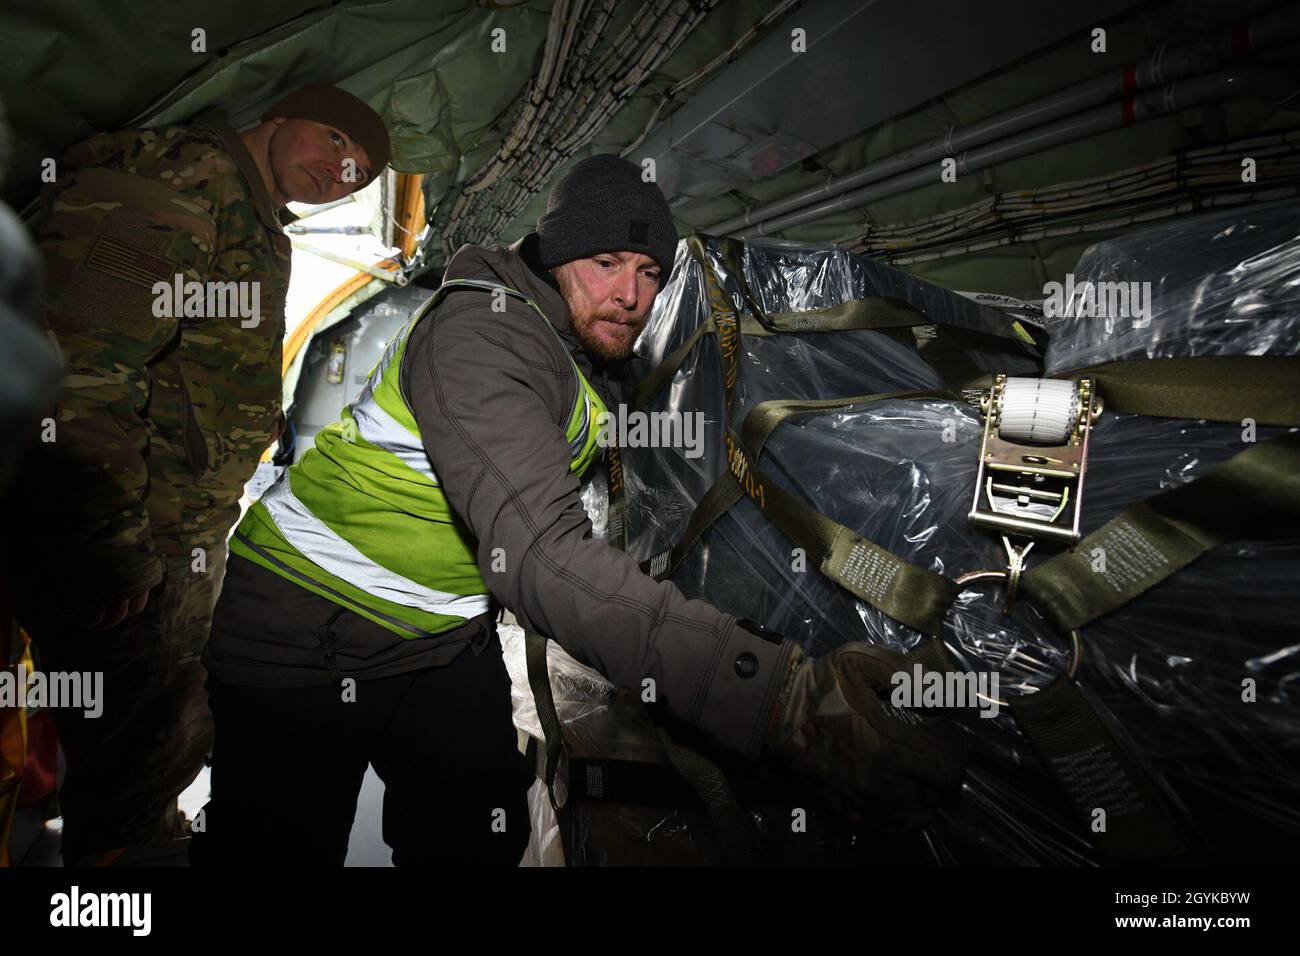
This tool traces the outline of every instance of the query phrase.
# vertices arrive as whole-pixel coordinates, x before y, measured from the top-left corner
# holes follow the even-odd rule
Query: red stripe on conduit
[[[1124,100],[1122,107],[1123,124],[1126,125],[1133,123],[1135,120],[1135,98],[1129,97]]]
[[[1123,91],[1125,95],[1129,95],[1136,91],[1137,87],[1137,64],[1133,63],[1126,68],[1123,77]]]
[[[1238,57],[1250,52],[1251,48],[1249,20],[1234,28],[1231,35],[1231,45],[1232,53]]]

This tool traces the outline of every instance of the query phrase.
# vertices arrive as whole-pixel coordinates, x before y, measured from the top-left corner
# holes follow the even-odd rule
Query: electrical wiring
[[[1046,238],[1101,231],[1198,210],[1295,195],[1300,184],[1300,129],[1247,138],[1192,150],[1181,150],[1165,158],[1098,177],[1052,185],[1034,190],[1008,191],[967,206],[909,222],[870,225],[836,241],[847,249],[898,265],[920,262]],[[1268,189],[1241,189],[1244,156],[1269,170]]]
[[[440,231],[444,253],[448,255],[464,243],[492,243],[566,161],[587,145],[720,1],[716,0],[678,0],[642,4],[624,29],[597,55],[597,48],[607,33],[616,9],[615,0],[559,2],[554,8],[539,73],[520,102],[518,114],[495,156],[467,181]]]

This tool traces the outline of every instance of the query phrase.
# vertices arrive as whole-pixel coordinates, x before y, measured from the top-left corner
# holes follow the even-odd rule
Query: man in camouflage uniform
[[[23,539],[27,601],[19,616],[34,638],[44,671],[103,671],[104,705],[100,719],[85,719],[79,709],[55,712],[69,770],[61,793],[66,863],[118,847],[165,841],[186,831],[175,797],[196,777],[211,742],[200,657],[225,564],[225,537],[238,515],[243,486],[279,430],[284,309],[292,252],[280,218],[290,200],[320,205],[362,188],[388,162],[389,140],[381,119],[362,101],[336,88],[308,87],[275,104],[255,127],[237,133],[217,110],[205,112],[188,125],[105,133],[73,146],[57,165],[57,182],[46,188],[37,236],[47,272],[43,320],[63,352],[67,371],[54,436],[27,476],[31,512]]]

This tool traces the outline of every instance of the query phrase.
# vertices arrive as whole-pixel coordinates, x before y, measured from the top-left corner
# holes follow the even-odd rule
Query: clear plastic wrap
[[[1194,821],[1217,861],[1289,861],[1300,846],[1300,718],[1293,699],[1300,670],[1300,625],[1296,613],[1300,540],[1237,541],[1222,545],[1129,604],[1086,627],[1080,681],[1098,710],[1114,719]],[[947,575],[1006,565],[998,539],[967,528],[981,424],[976,408],[956,401],[891,401],[790,420],[773,433],[759,462],[766,474],[820,511],[912,562]],[[909,650],[921,638],[815,573],[794,571],[790,541],[744,498],[717,522],[671,579],[684,593],[767,625],[817,655],[853,639]],[[970,771],[961,800],[924,833],[922,858],[935,863],[1083,864],[1097,862],[1089,841],[1008,712],[993,718],[963,720],[971,745]],[[823,398],[938,386],[938,378],[914,351],[877,332],[743,336],[732,426],[757,402],[777,398]],[[625,449],[629,551],[643,560],[677,541],[698,499],[725,467],[721,441],[724,392],[713,339],[702,342],[650,409],[705,412],[707,453],[697,460],[670,449]],[[1239,426],[1106,414],[1094,428],[1083,516],[1085,535],[1136,501],[1192,479],[1244,449]],[[1068,660],[1068,646],[1032,606],[1021,601],[1008,619],[994,588],[974,584],[961,593],[946,622],[945,639],[969,664],[1001,669],[1004,694],[1042,687]],[[819,307],[888,287],[865,280],[885,268],[836,250],[749,245],[744,258],[748,282],[770,312]],[[679,248],[677,268],[637,349],[652,367],[707,317],[700,267]],[[1152,301],[1156,316],[1204,288],[1222,288],[1223,276],[1204,276],[1185,249],[1176,280],[1171,273]],[[1235,320],[1242,352],[1282,340],[1252,333],[1253,321],[1282,327],[1299,315],[1274,294],[1274,308],[1241,310]],[[1191,332],[1161,339],[1160,355],[1183,355],[1210,340]],[[1075,326],[1073,366],[1088,334],[1101,344],[1109,338],[1104,318]],[[1253,215],[1275,225],[1274,210],[1232,213],[1241,223],[1228,236],[1253,232]],[[1234,285],[1236,302],[1265,301],[1244,281]],[[1258,275],[1255,258],[1227,265],[1227,272]],[[940,290],[931,293],[959,310],[978,307]],[[1300,255],[1295,245],[1263,254],[1273,262]],[[1242,703],[1243,679],[1257,681],[1257,701]],[[729,293],[737,287],[716,255],[712,262]],[[1223,310],[1200,310],[1204,322],[1225,322]],[[1231,341],[1220,335],[1214,354],[1231,352]],[[1095,349],[1087,362],[1117,357]],[[1030,564],[1052,552],[1040,546]],[[1280,430],[1259,429],[1261,442]]]
[[[1068,314],[1047,317],[1050,340],[1045,361],[1050,374],[1109,361],[1149,358],[1221,355],[1293,355],[1300,349],[1300,202],[1288,201],[1261,206],[1252,206],[1175,221],[1092,245],[1083,254],[1074,270]],[[1131,295],[1114,295],[1102,283],[1118,283],[1149,298],[1149,309],[1134,306]],[[1060,300],[1066,302],[1064,281]]]
[[[1118,720],[1214,840],[1217,851],[1234,858],[1281,853],[1280,836],[1300,842],[1300,718],[1293,695],[1300,669],[1300,626],[1295,619],[1295,583],[1300,580],[1300,542],[1234,541],[1208,554],[1128,606],[1086,628],[1081,684]],[[801,494],[815,508],[909,560],[946,575],[1005,565],[997,539],[968,531],[966,520],[974,485],[980,426],[974,408],[938,402],[889,402],[859,412],[830,414],[784,426],[770,439],[761,463],[772,480]],[[921,637],[817,574],[792,571],[791,543],[745,499],[714,527],[672,580],[685,592],[791,636],[815,656],[853,638],[909,650]],[[1089,847],[1009,714],[967,721],[973,757],[964,799],[986,818],[981,835],[1009,862],[1072,863],[1091,859]],[[1094,430],[1083,525],[1085,535],[1133,502],[1196,477],[1241,449],[1239,427],[1105,414]],[[1031,605],[1021,602],[1006,619],[996,587],[973,586],[963,591],[947,620],[945,637],[974,666],[1001,670],[1002,691],[1013,694],[1044,686],[1068,661],[1068,646]],[[1242,679],[1256,677],[1260,697],[1250,706],[1241,706]],[[945,424],[956,422],[956,441],[942,441]]]
[[[816,332],[744,337],[731,422],[738,425],[752,406],[770,398],[809,399],[893,391],[943,388],[942,380],[915,349],[879,331]],[[651,404],[652,410],[703,413],[706,454],[688,459],[683,449],[626,449],[630,551],[643,559],[676,541],[697,502],[726,466],[721,452],[724,399],[715,337],[705,337]],[[1006,319],[994,310],[893,269],[831,247],[753,241],[744,247],[745,282],[767,312],[774,313],[828,307],[856,297],[891,296],[905,299],[936,320],[984,332],[1006,327]],[[672,280],[657,298],[654,309],[636,348],[638,360],[628,363],[627,384],[631,387],[688,338],[708,317],[702,273],[684,243],[679,243]],[[1017,374],[1037,374],[1036,360],[1027,352],[1023,355],[969,354],[986,369]],[[712,244],[704,248],[726,290],[738,304],[742,301],[739,282]]]

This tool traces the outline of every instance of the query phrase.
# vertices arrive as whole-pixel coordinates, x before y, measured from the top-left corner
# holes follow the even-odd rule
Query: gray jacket
[[[528,295],[544,310],[560,340],[526,304],[506,296],[504,312],[492,312],[492,296],[473,290],[454,291],[411,332],[401,368],[401,382],[444,492],[477,541],[479,567],[489,589],[524,625],[555,640],[575,658],[597,669],[620,687],[641,691],[645,678],[654,680],[656,698],[672,716],[696,726],[732,753],[757,758],[777,699],[791,664],[792,642],[754,633],[704,601],[686,599],[674,585],[645,576],[634,559],[593,537],[563,432],[580,385],[560,343],[612,409],[622,398],[618,386],[591,361],[571,332],[568,309],[550,274],[532,262],[534,234],[503,250],[465,246],[454,255],[443,278],[473,278],[499,282]],[[483,628],[480,621],[431,641],[403,639],[248,562],[235,561],[214,620],[213,639],[204,660],[219,678],[233,683],[318,683],[330,680],[321,663],[322,639],[332,643],[331,670],[351,677],[376,677],[439,663]],[[238,594],[259,594],[259,625],[253,634],[251,610]],[[329,612],[329,628],[307,623]],[[273,602],[270,595],[287,590],[301,592]],[[275,605],[293,609],[293,615],[276,613]]]

